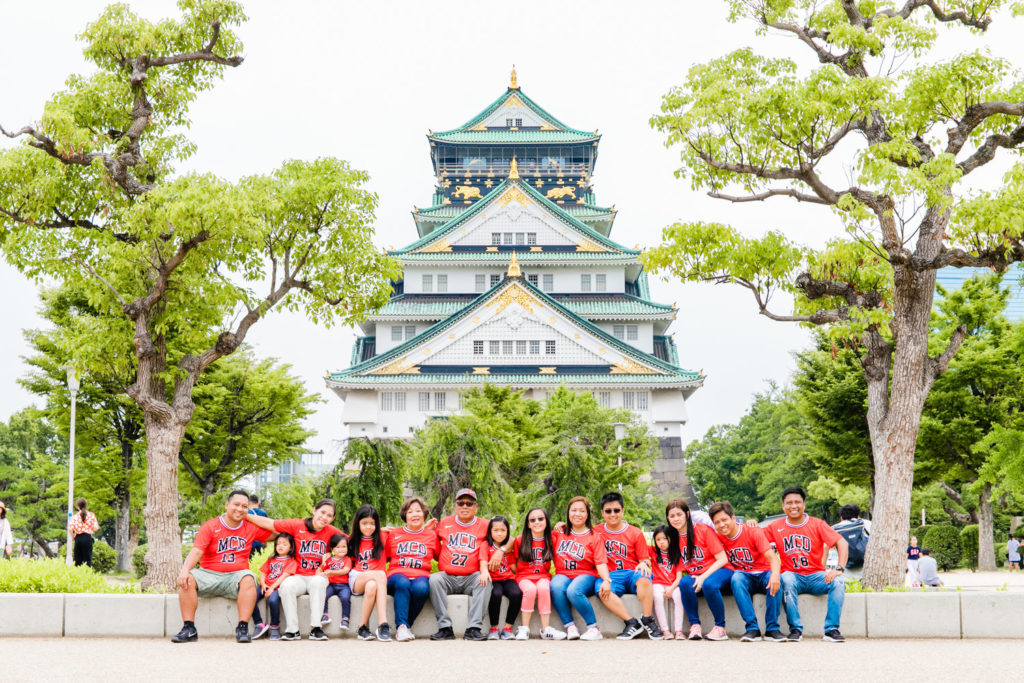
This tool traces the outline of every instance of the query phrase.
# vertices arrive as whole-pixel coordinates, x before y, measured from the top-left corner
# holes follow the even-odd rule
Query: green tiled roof
[[[484,143],[497,144],[506,143],[510,144],[541,143],[556,144],[597,140],[601,137],[593,133],[573,132],[564,131],[512,130],[501,129],[482,131],[453,131],[433,134],[427,137],[432,140],[455,143]]]
[[[598,217],[611,216],[617,212],[610,208],[600,207],[586,204],[582,205],[576,205],[567,205],[562,207],[566,212],[575,217]]]
[[[685,371],[675,365],[642,351],[622,340],[616,338],[596,325],[577,315],[550,296],[529,284],[525,279],[515,278],[522,287],[610,347],[637,361],[666,373],[677,381],[703,381],[700,373]],[[509,283],[509,278],[505,278],[457,313],[442,320],[412,338],[393,348],[370,359],[329,376],[332,381],[340,381],[355,377],[362,373],[368,373],[393,361],[400,358],[427,339],[442,332],[466,317],[485,304]],[[369,385],[381,376],[375,375],[366,379]],[[657,375],[641,375],[641,377],[657,377]],[[611,375],[618,378],[624,375]]]
[[[627,295],[561,295],[553,294],[552,298],[577,315],[587,318],[645,316],[674,317],[674,310],[671,306],[648,301]],[[433,296],[399,295],[369,317],[387,317],[406,319],[412,316],[428,316],[439,319],[456,314],[475,299],[474,295],[441,297]]]
[[[424,208],[417,208],[413,215],[423,216],[431,218],[442,218],[449,219],[458,216],[468,208],[466,206],[450,205],[433,206]]]
[[[470,218],[483,211],[497,199],[507,184],[513,183],[534,199],[550,210],[552,214],[565,224],[601,245],[625,254],[639,255],[640,251],[629,249],[616,243],[568,213],[560,206],[545,197],[529,184],[516,179],[506,178],[481,200],[476,202],[469,210],[455,217],[448,223],[401,249],[389,253],[393,255],[404,255],[428,244],[452,232]]]
[[[554,252],[532,252],[516,251],[517,258],[521,264],[534,263],[557,262],[562,263],[568,261],[575,263],[600,262],[621,262],[628,265],[638,264],[638,252],[630,250],[626,254],[611,252]],[[388,252],[401,262],[434,262],[438,261],[463,262],[487,262],[508,263],[512,252],[459,252],[412,253]],[[435,236],[436,230],[427,236]]]
[[[424,384],[509,384],[515,386],[544,385],[614,385],[635,386],[652,385],[683,388],[700,386],[705,378],[698,372],[678,370],[676,375],[595,374],[591,375],[525,375],[421,374],[353,376],[345,373],[333,373],[328,376],[328,382],[340,385],[362,385],[370,387],[379,385]]]

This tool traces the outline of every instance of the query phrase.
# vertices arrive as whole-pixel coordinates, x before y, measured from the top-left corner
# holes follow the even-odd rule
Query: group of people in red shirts
[[[732,592],[746,627],[741,641],[800,641],[803,631],[796,598],[800,593],[828,594],[824,640],[843,643],[839,625],[845,585],[840,578],[847,554],[846,542],[823,521],[804,513],[804,490],[794,486],[783,493],[784,517],[762,527],[753,522],[738,524],[729,502],[717,502],[706,513],[692,509],[680,498],[666,505],[666,523],[654,529],[650,545],[641,529],[624,522],[625,502],[617,491],[602,495],[599,510],[604,522],[594,525],[590,502],[582,496],[570,500],[563,520],[553,521],[544,508],[529,509],[519,535],[506,517],[479,518],[476,493],[467,488],[456,493],[454,513],[438,521],[430,519],[428,505],[419,497],[410,498],[401,506],[402,527],[382,528],[376,508],[367,504],[357,510],[348,535],[332,525],[336,506],[329,498],[318,502],[306,519],[277,520],[247,514],[248,496],[242,491],[231,492],[222,515],[203,524],[179,575],[179,600],[184,626],[171,640],[176,643],[198,640],[194,617],[199,597],[220,596],[237,599],[239,620],[235,638],[242,643],[267,635],[272,640],[299,640],[298,595],[309,594],[309,639],[327,640],[322,627],[330,622],[329,601],[334,596],[341,602],[340,629],[350,629],[351,595],[363,595],[356,636],[361,640],[392,641],[386,598],[392,594],[396,641],[414,640],[412,626],[429,597],[439,627],[430,640],[455,639],[447,596],[458,593],[471,596],[465,640],[527,640],[534,611],[538,613],[540,638],[551,640],[599,640],[603,638],[590,597],[594,596],[625,624],[617,639],[631,639],[643,634],[652,639],[727,640],[723,593]],[[252,543],[268,541],[276,532],[272,553],[255,576],[248,568]],[[754,592],[767,595],[763,636],[751,599]],[[698,610],[698,596],[703,595],[715,622],[705,635]],[[642,609],[639,618],[631,614],[621,598],[635,593]],[[825,569],[825,556],[832,545],[837,548],[840,568]],[[784,604],[790,634],[782,634],[778,619]],[[673,626],[666,619],[665,601],[675,602]],[[265,596],[270,620],[265,621],[256,604]],[[368,625],[375,609],[378,626],[373,632]],[[691,627],[683,631],[684,613]],[[251,616],[256,631],[248,631]]]

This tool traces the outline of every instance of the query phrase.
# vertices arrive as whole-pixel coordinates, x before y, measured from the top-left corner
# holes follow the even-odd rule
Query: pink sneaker
[[[716,625],[704,639],[715,641],[723,641],[730,640],[724,627],[718,626]]]
[[[695,624],[691,626],[688,638],[690,640],[703,640],[703,634],[702,629],[700,624]]]
[[[672,632],[666,629],[663,629],[663,639],[666,640],[670,640],[674,639],[674,636]]]

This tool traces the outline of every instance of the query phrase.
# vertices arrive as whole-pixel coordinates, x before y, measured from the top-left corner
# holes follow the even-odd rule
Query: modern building
[[[437,183],[431,206],[412,212],[419,239],[389,253],[402,263],[404,272],[389,303],[365,320],[348,368],[328,375],[326,384],[344,400],[343,419],[347,437],[404,438],[429,419],[444,417],[459,408],[460,391],[487,383],[509,385],[540,401],[559,385],[593,393],[602,406],[630,408],[660,441],[663,453],[653,477],[667,489],[687,489],[680,437],[687,418],[686,401],[704,381],[703,374],[680,367],[675,343],[668,331],[677,314],[675,306],[652,301],[638,249],[626,247],[610,238],[617,211],[597,204],[591,182],[601,136],[596,132],[569,127],[544,110],[519,88],[513,71],[511,83],[497,99],[459,128],[427,134]]]
[[[1024,277],[1024,268],[1019,263],[1008,269],[1003,275],[1002,282],[1004,287],[1009,290],[1010,294],[1004,314],[1006,318],[1013,322],[1024,320],[1024,285],[1022,281]],[[988,268],[965,268],[947,267],[940,269],[937,273],[937,284],[948,291],[953,291],[961,288],[965,281],[973,277],[983,277],[993,274]]]

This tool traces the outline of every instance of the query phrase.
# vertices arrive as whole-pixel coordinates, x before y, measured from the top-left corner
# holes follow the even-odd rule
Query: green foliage
[[[372,503],[378,511],[383,525],[397,525],[401,523],[399,511],[403,501],[403,492],[406,473],[408,469],[408,448],[406,442],[394,440],[372,440],[363,438],[350,440],[339,464],[326,475],[323,485],[327,487],[327,496],[334,499],[337,505],[335,525],[344,524],[352,519],[357,508],[364,503]]]
[[[962,549],[960,533],[957,528],[949,525],[934,525],[929,528],[920,546],[929,548],[939,567],[943,571],[949,571],[956,568],[959,564],[962,556]]]
[[[962,554],[962,560],[967,567],[973,571],[977,569],[978,565],[979,543],[979,527],[975,524],[965,525],[960,531]]]
[[[0,562],[0,593],[137,593],[140,589],[134,584],[116,584],[108,582],[99,574],[88,567],[68,567],[63,560],[55,559],[33,560],[18,559]]]
[[[911,536],[918,538],[918,547],[923,547],[924,538],[927,532],[931,527],[933,525],[923,525],[912,528]]]
[[[93,550],[91,568],[95,571],[101,574],[113,573],[117,569],[116,564],[116,551],[105,542],[96,540],[93,545]],[[61,546],[58,552],[58,557],[62,559],[66,558],[66,544]]]
[[[324,496],[318,495],[317,485],[310,476],[294,476],[287,481],[270,485],[261,493],[261,501],[263,509],[274,519],[295,518],[304,518],[310,516],[314,503]],[[336,525],[342,523],[340,519],[336,519]]]
[[[140,579],[146,574],[145,555],[148,549],[148,544],[138,544],[132,553],[131,562],[135,578]],[[181,545],[181,560],[184,561],[191,549],[191,545]]]

